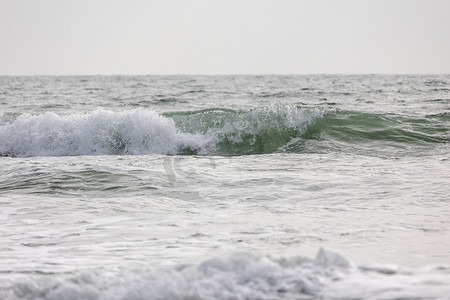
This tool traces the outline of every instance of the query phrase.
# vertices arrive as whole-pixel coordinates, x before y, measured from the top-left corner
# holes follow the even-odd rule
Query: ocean
[[[305,75],[273,76],[178,76],[0,76],[0,299],[450,299],[450,75]]]

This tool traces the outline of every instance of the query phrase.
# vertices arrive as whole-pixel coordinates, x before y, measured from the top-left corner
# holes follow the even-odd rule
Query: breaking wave
[[[0,126],[0,154],[11,156],[63,156],[92,155],[153,154],[157,153],[164,154],[178,154],[184,149],[200,149],[208,143],[208,139],[204,136],[198,134],[182,133],[176,129],[173,121],[151,110],[138,109],[116,113],[102,109],[98,109],[88,114],[77,114],[62,116],[50,112],[40,115],[22,114],[14,120]]]
[[[357,112],[308,108],[277,104],[248,110],[237,110],[218,108],[184,112],[176,112],[160,114],[152,110],[142,108],[119,112],[98,109],[88,114],[58,115],[50,111],[40,115],[24,114],[17,115],[4,113],[0,117],[0,155],[25,157],[32,156],[122,155],[161,154],[175,155],[180,154],[211,155],[233,155],[266,154],[286,151],[298,153],[307,152],[339,151],[343,146],[351,146],[363,149],[369,145],[371,149],[374,143],[383,147],[410,148],[412,144],[422,146],[439,143],[448,143],[450,139],[449,126],[450,121],[447,114],[413,118],[395,115],[381,115]]]

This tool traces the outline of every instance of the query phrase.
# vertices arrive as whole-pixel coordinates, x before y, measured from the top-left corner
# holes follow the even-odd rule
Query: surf
[[[60,115],[50,112],[37,115],[27,114],[3,114],[0,118],[0,155],[15,157],[49,156],[112,155],[142,155],[153,154],[176,155],[213,155],[226,156],[268,154],[284,152],[295,153],[322,153],[330,151],[351,151],[361,153],[398,151],[421,149],[425,151],[438,145],[447,145],[450,139],[448,115],[444,114],[418,117],[350,111],[318,107],[303,107],[278,103],[246,110],[214,108],[200,110],[159,113],[151,109],[140,108],[116,112],[100,108],[85,114]]]

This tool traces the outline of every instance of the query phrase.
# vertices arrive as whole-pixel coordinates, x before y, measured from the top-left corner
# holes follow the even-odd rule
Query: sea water
[[[450,299],[450,75],[312,75],[308,76],[72,76],[0,77],[0,299]]]

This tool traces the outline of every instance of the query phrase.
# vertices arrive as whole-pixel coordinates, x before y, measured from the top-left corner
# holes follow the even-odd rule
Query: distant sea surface
[[[0,77],[0,299],[450,299],[450,75],[313,75],[303,76],[38,76]]]

